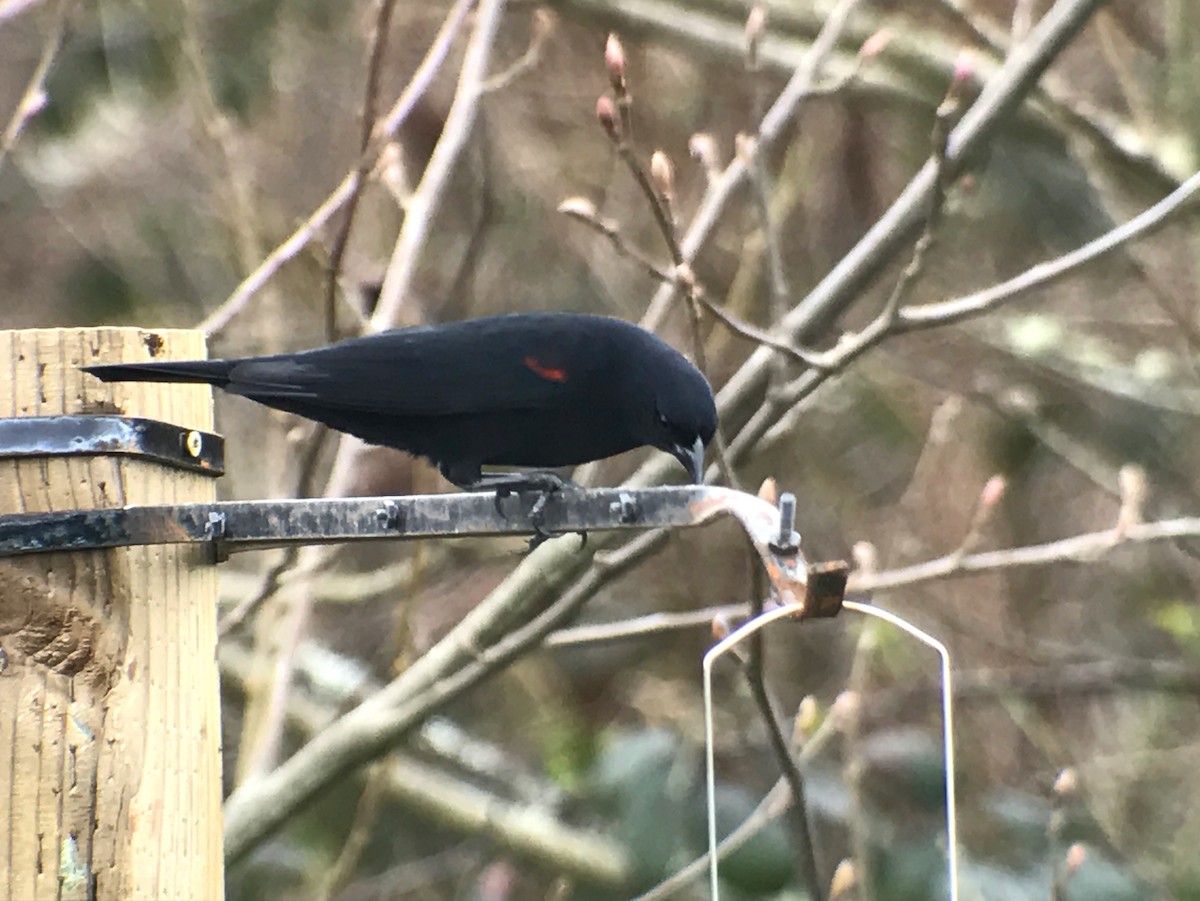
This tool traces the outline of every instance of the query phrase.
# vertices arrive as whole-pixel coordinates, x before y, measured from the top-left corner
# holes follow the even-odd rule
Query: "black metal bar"
[[[641,489],[568,489],[547,494],[521,493],[499,498],[492,492],[347,499],[285,500],[151,506],[0,516],[0,557],[52,551],[97,549],[142,545],[208,542],[221,545],[218,553],[289,545],[390,539],[544,534],[696,525],[698,505],[720,501],[726,490],[694,486]],[[540,511],[531,510],[543,495],[546,501]]]
[[[224,439],[218,435],[155,420],[103,414],[7,418],[0,419],[0,459],[9,458],[115,455],[139,456],[174,467],[218,476],[224,473]]]
[[[103,549],[139,545],[208,544],[214,563],[226,559],[230,552],[290,545],[397,539],[502,535],[548,535],[607,530],[699,526],[722,514],[736,518],[757,550],[779,603],[797,605],[797,618],[835,615],[840,611],[849,568],[843,561],[809,566],[799,548],[799,537],[791,529],[792,502],[784,512],[752,494],[720,487],[691,486],[641,489],[565,489],[549,493],[528,492],[499,497],[493,492],[348,499],[288,500],[154,506],[0,516],[0,558],[41,552]]]

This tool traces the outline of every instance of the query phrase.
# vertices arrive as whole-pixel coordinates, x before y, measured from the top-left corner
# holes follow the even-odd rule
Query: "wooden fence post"
[[[223,894],[219,695],[216,656],[216,573],[202,547],[166,545],[93,552],[41,554],[0,560],[0,875],[0,899],[188,899],[219,901]],[[87,363],[204,357],[204,336],[195,331],[91,328],[0,331],[0,418],[101,412],[157,419],[193,429],[212,430],[212,401],[208,386],[102,383],[78,370]],[[215,499],[214,478],[142,459],[117,456],[0,459],[0,513],[58,511],[140,504],[204,502]]]

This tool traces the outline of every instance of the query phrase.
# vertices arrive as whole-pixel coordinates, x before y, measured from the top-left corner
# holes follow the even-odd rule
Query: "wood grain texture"
[[[9,815],[0,819],[0,899],[220,899],[223,894],[219,705],[215,652],[216,572],[198,547],[162,546],[18,557],[0,564],[0,805]],[[204,357],[203,336],[188,330],[96,329],[0,331],[0,417],[112,412],[157,419],[204,431],[212,429],[212,401],[208,386],[102,383],[78,370],[87,363]],[[56,511],[140,504],[201,502],[215,500],[215,479],[123,456],[0,460],[0,513]]]

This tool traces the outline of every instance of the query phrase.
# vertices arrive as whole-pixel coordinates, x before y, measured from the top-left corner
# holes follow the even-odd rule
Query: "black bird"
[[[716,430],[716,410],[710,386],[700,372],[666,342],[635,325],[605,316],[530,312],[382,332],[299,353],[223,360],[98,365],[83,369],[105,381],[205,382],[274,408],[300,415],[371,443],[396,448],[431,459],[449,481],[464,489],[515,488],[546,484],[533,473],[481,473],[484,465],[544,468],[581,464],[647,445],[672,453],[696,483],[702,482],[704,449]]]

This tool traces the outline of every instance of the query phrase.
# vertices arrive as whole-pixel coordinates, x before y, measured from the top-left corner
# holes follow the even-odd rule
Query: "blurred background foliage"
[[[362,101],[375,5],[361,1],[0,2],[0,111],[15,110],[58,15],[68,22],[39,110],[0,167],[0,324],[9,329],[107,323],[189,327],[202,319],[321,202],[357,160]],[[1149,518],[1198,511],[1196,235],[1192,212],[1173,225],[981,320],[893,339],[824,387],[738,470],[745,486],[772,475],[800,497],[800,527],[810,558],[845,558],[856,541],[872,542],[882,568],[923,561],[960,545],[986,479],[1002,473],[1008,489],[982,540],[991,548],[1033,543],[1109,527],[1118,513],[1118,468],[1135,461],[1149,474]],[[1200,729],[1196,543],[1115,548],[1090,564],[1011,570],[888,592],[874,599],[932,630],[951,646],[966,684],[959,727],[965,898],[1045,898],[1066,847],[1080,841],[1087,857],[1064,889],[1069,899],[1200,898]],[[712,637],[687,631],[534,653],[443,713],[441,742],[431,721],[402,753],[447,779],[596,839],[617,864],[589,871],[533,852],[490,818],[468,822],[380,766],[342,784],[228,873],[229,898],[607,898],[628,896],[669,875],[704,849],[700,657]],[[744,0],[560,0],[510,4],[494,58],[499,69],[524,54],[540,21],[549,27],[535,65],[487,97],[403,311],[406,322],[434,322],[515,309],[587,310],[638,319],[656,287],[643,270],[555,211],[564,196],[585,195],[656,259],[667,259],[649,213],[592,116],[596,97],[607,89],[602,47],[610,29],[625,41],[639,151],[661,148],[677,163],[678,207],[685,225],[704,190],[704,172],[686,150],[694,132],[711,134],[723,163],[752,120],[754,86],[741,63]],[[1114,0],[1101,9],[957,184],[912,303],[964,295],[1074,248],[1155,201],[1196,167],[1200,119],[1200,9],[1188,0]],[[850,249],[927,157],[932,116],[964,47],[978,77],[994,71],[1022,14],[1043,14],[1044,0],[866,0],[829,67],[845,72],[865,38],[886,28],[892,40],[847,88],[809,101],[769,161],[776,183],[771,201],[796,302]],[[768,679],[782,711],[813,695],[824,712],[848,685],[862,694],[861,728],[836,739],[808,765],[823,880],[853,848],[866,852],[878,901],[943,897],[942,778],[934,660],[888,631],[845,617],[833,623],[779,626],[768,637]],[[373,680],[384,680],[426,649],[517,564],[519,544],[480,540],[343,550],[330,579],[404,567],[385,587],[324,591],[294,698],[292,748]],[[664,553],[593,598],[583,618],[596,621],[745,601],[754,585],[737,530],[720,525],[674,537]],[[323,285],[334,231],[325,229],[210,345],[214,356],[296,349],[323,341]],[[726,831],[745,819],[779,775],[743,681],[718,668],[719,820]],[[273,497],[295,491],[296,422],[220,395],[217,415],[230,443],[227,497]],[[764,242],[749,196],[737,197],[694,269],[713,299],[762,326],[770,321]],[[340,280],[338,330],[347,335],[377,287],[403,215],[391,192],[374,182],[365,191]],[[785,817],[759,833],[724,868],[726,899],[802,899],[793,838]],[[379,94],[385,109],[405,85],[450,7],[440,1],[395,6]],[[824,19],[826,3],[780,0],[770,6],[764,87],[773,97]],[[462,41],[398,138],[408,183],[415,184],[439,137],[461,59]],[[233,788],[253,649],[262,628],[227,639],[225,742],[229,788]],[[361,493],[446,489],[433,471],[396,453],[377,453],[355,480]],[[754,348],[709,320],[704,327],[711,378],[718,386]],[[907,259],[882,272],[825,340],[870,320]],[[269,554],[230,563],[223,590],[231,605],[249,593]],[[1057,800],[1049,788],[1065,766],[1079,774],[1078,790]],[[688,349],[687,316],[675,309],[663,335]],[[635,462],[616,459],[591,476],[615,484]]]

